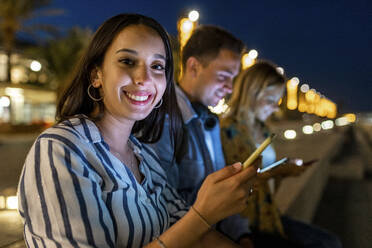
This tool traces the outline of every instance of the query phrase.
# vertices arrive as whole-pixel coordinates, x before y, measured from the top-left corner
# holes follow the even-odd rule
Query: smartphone
[[[313,164],[314,163],[319,161],[319,159],[315,159],[305,162],[303,162],[302,166],[309,166]]]
[[[243,164],[243,169],[244,169],[251,165],[254,160],[256,160],[265,149],[266,147],[272,143],[273,139],[275,136],[275,134],[271,134],[268,138],[265,139],[262,143],[247,159]]]
[[[280,165],[288,161],[288,159],[289,158],[285,157],[284,158],[277,161],[269,165],[264,168],[260,169],[260,167],[257,172],[258,173],[263,173],[272,169],[279,165]]]

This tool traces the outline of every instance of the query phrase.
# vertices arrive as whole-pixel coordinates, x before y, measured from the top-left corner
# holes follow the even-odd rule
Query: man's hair
[[[196,58],[204,65],[202,66],[207,66],[209,62],[217,57],[221,49],[226,49],[241,55],[245,48],[244,43],[239,39],[234,36],[229,32],[219,27],[210,25],[202,25],[197,28],[193,33],[190,38],[187,42],[182,51],[182,65],[184,69],[187,61],[191,56]]]

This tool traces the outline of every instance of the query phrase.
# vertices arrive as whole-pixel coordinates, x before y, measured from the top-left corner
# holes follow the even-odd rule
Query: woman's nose
[[[272,110],[273,112],[277,112],[279,110],[279,106],[277,104],[272,106]]]
[[[133,83],[137,85],[138,84],[142,84],[146,83],[149,79],[149,77],[148,72],[146,67],[141,65],[138,65],[136,69],[134,70],[133,75]]]

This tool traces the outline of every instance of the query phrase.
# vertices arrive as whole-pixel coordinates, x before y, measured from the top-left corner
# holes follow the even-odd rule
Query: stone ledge
[[[278,158],[286,156],[303,158],[306,161],[315,158],[319,158],[318,162],[314,164],[306,171],[301,175],[297,177],[290,177],[283,179],[280,186],[275,194],[274,198],[279,209],[282,213],[302,221],[311,222],[327,182],[330,168],[330,160],[340,151],[344,138],[344,132],[327,132],[322,135],[310,136],[300,140],[288,142],[282,140],[276,142]]]

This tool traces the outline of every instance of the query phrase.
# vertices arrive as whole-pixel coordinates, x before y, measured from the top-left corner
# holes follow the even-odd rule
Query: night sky
[[[214,24],[225,28],[244,41],[249,49],[256,49],[259,53],[259,58],[270,60],[284,68],[288,77],[297,76],[300,80],[300,84],[306,83],[329,98],[337,104],[341,113],[350,112],[372,112],[372,0],[309,0],[305,1],[285,0],[236,0],[162,1],[132,0],[54,0],[52,7],[64,9],[65,13],[61,16],[40,18],[36,21],[58,25],[65,29],[75,26],[89,27],[95,30],[103,21],[112,16],[124,12],[138,13],[150,16],[157,20],[172,34],[177,34],[176,25],[179,15],[185,11],[195,9],[199,11],[200,15],[199,24]]]

